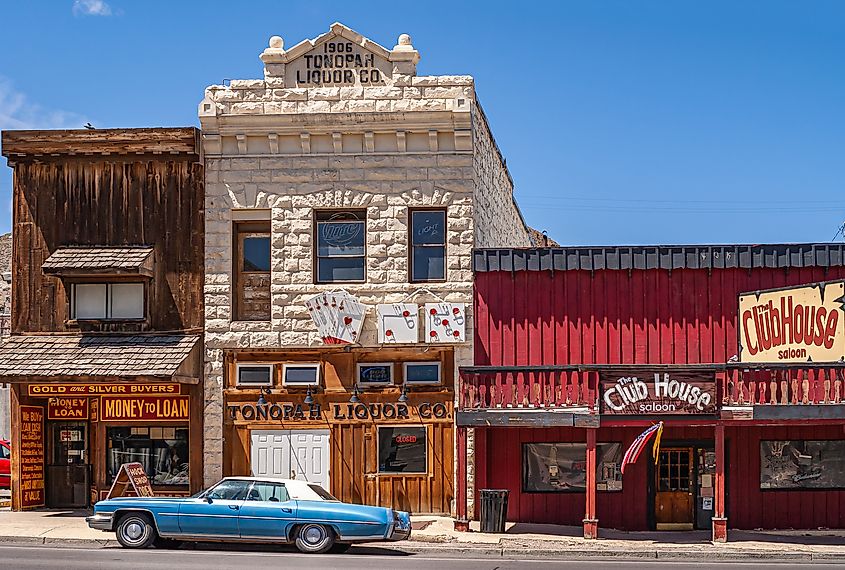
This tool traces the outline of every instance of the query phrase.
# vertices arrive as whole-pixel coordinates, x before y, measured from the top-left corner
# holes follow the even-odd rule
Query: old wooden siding
[[[760,440],[810,440],[843,439],[843,425],[823,425],[803,425],[752,427],[730,426],[726,428],[728,463],[728,480],[727,513],[729,526],[737,529],[774,528],[778,529],[839,528],[845,527],[845,490],[761,490],[759,485],[760,479]]]
[[[475,365],[519,365],[620,363],[629,364],[652,363],[724,363],[737,353],[737,295],[742,292],[844,278],[844,267],[784,269],[720,269],[636,270],[560,271],[480,272],[476,274],[476,312]]]
[[[58,247],[66,245],[154,245],[155,274],[148,295],[149,320],[144,330],[168,330],[201,329],[203,321],[203,267],[204,261],[203,172],[196,156],[151,156],[145,158],[61,159],[33,161],[19,159],[15,165],[13,218],[15,241],[13,256],[13,332],[67,332],[68,305],[66,288],[59,278],[43,276],[40,265]],[[128,330],[124,323],[117,330]]]

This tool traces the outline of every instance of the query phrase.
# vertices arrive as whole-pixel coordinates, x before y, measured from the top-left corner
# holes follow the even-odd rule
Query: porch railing
[[[845,403],[845,363],[834,365],[800,365],[785,367],[775,365],[754,369],[729,367],[718,375],[721,384],[722,404],[734,406],[739,405],[817,405]]]
[[[458,403],[461,409],[572,407],[586,407],[592,410],[596,404],[598,379],[597,373],[592,371],[580,371],[576,368],[558,367],[526,367],[520,370],[498,370],[492,368],[482,371],[475,371],[470,367],[461,369]]]

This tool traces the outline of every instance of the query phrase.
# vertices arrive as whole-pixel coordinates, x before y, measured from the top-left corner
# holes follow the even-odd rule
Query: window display
[[[425,427],[378,427],[378,469],[380,473],[428,473],[427,454],[427,432]]]
[[[523,445],[524,456],[523,485],[525,492],[584,492],[586,488],[586,443],[532,443]],[[622,457],[622,443],[598,443],[596,451],[597,490],[622,490],[622,479],[619,467]]]
[[[760,489],[845,489],[845,440],[804,440],[786,441],[762,440],[760,444]]]
[[[189,482],[188,428],[164,427],[115,427],[107,429],[107,442],[108,446],[107,459],[108,482],[111,482],[123,463],[137,462],[144,466],[145,472],[154,486],[187,486]]]

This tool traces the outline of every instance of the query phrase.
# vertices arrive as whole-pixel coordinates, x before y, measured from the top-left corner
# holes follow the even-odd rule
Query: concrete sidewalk
[[[728,544],[711,544],[708,531],[682,532],[624,532],[601,529],[599,540],[582,539],[580,527],[549,525],[508,524],[505,534],[477,533],[478,523],[470,525],[476,532],[454,532],[452,519],[446,517],[418,516],[413,519],[412,541],[397,543],[385,543],[377,545],[412,552],[434,554],[471,554],[479,556],[516,558],[593,558],[747,560],[826,561],[845,560],[845,531],[832,530],[763,532],[730,531]],[[47,511],[13,512],[0,509],[0,544],[41,544],[55,546],[112,546],[117,544],[113,534],[90,529],[84,521],[87,511]]]

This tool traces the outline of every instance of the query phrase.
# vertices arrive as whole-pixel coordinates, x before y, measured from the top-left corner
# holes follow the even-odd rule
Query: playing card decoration
[[[344,291],[336,292],[322,293],[307,300],[305,304],[313,321],[324,343],[329,344],[346,344],[358,342],[366,308],[357,298]]]
[[[389,344],[410,344],[419,342],[419,306],[415,304],[398,304],[383,304],[377,305],[378,335],[378,342]]]
[[[448,343],[465,342],[465,334],[466,316],[464,303],[425,303],[424,316],[426,324],[425,340],[429,343]]]

